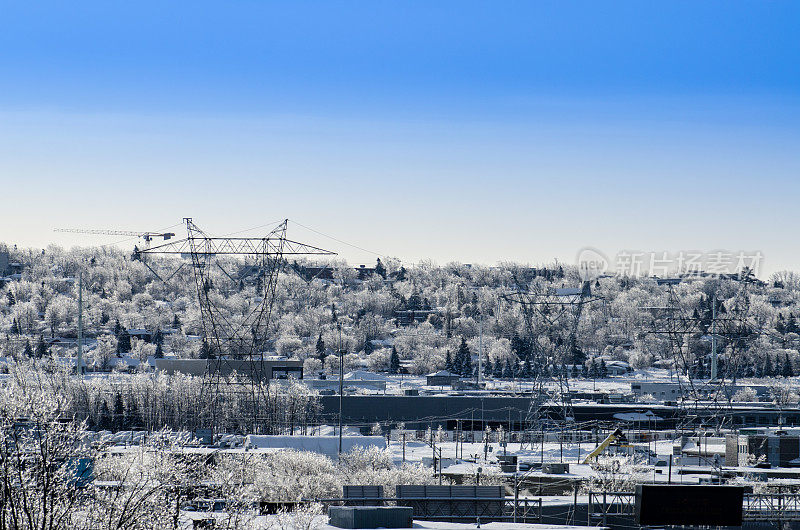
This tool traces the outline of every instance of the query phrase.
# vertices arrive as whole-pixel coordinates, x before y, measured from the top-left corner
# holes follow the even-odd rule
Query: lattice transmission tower
[[[183,218],[187,231],[187,238],[136,251],[140,258],[149,255],[175,255],[190,259],[200,311],[203,334],[203,357],[207,358],[207,367],[204,374],[200,401],[197,405],[196,428],[215,429],[232,425],[218,425],[219,412],[223,406],[234,407],[240,417],[234,427],[254,433],[269,431],[268,418],[261,413],[268,402],[266,352],[270,344],[270,324],[274,306],[279,273],[284,266],[286,256],[315,255],[334,255],[334,252],[291,240],[286,237],[288,220],[283,221],[264,237],[212,237],[205,233],[189,218]],[[225,307],[226,296],[221,287],[226,284],[241,290],[244,285],[243,275],[227,270],[221,260],[230,257],[244,259],[249,279],[255,278],[253,295],[244,297],[247,305],[234,314]],[[141,261],[158,277],[158,273],[145,260]]]
[[[574,416],[570,399],[568,374],[564,374],[563,365],[568,363],[576,364],[583,356],[577,345],[578,326],[585,306],[602,299],[593,295],[590,281],[584,281],[580,288],[556,288],[545,286],[539,289],[518,289],[502,295],[506,301],[520,305],[524,319],[528,342],[535,349],[534,339],[538,335],[537,331],[548,332],[560,328],[566,330],[566,339],[560,338],[555,344],[556,349],[552,358],[546,358],[540,354],[535,354],[535,375],[526,423],[532,432],[538,430],[543,431],[544,425],[552,419],[547,411],[547,401],[553,401],[561,406],[564,423]],[[551,395],[547,387],[548,377],[544,374],[549,363],[555,371],[554,378],[557,383],[557,395]],[[544,326],[538,331],[538,326]]]

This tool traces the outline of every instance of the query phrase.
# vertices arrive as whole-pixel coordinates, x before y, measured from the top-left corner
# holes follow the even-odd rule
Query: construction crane
[[[79,233],[83,234],[100,235],[127,236],[140,238],[144,240],[147,248],[149,248],[151,241],[155,238],[161,238],[166,242],[176,235],[175,233],[169,232],[162,232],[164,233],[145,231],[106,230],[104,229],[83,229],[61,228],[56,228],[53,232]]]
[[[624,446],[627,442],[626,438],[621,429],[618,428],[605,438],[583,461],[583,464],[587,464],[605,451],[610,445],[617,444]]]

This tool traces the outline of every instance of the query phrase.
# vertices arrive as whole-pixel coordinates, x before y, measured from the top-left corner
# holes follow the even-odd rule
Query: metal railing
[[[744,493],[742,509],[744,521],[800,521],[800,493]],[[632,517],[635,513],[635,492],[589,492],[588,518],[587,522],[588,526],[605,525],[609,516],[626,515]]]
[[[800,494],[789,493],[767,494],[752,493],[744,495],[743,506],[743,519],[750,521],[800,521]]]
[[[326,509],[331,506],[413,506],[415,519],[454,522],[475,522],[478,518],[482,522],[497,521],[527,523],[537,523],[542,521],[542,498],[486,497],[359,497],[347,498],[306,499],[302,502],[316,502],[322,504]],[[500,510],[487,510],[481,506],[496,505],[501,504]]]

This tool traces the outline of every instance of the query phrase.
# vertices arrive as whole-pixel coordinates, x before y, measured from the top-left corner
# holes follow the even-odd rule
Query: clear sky
[[[448,2],[116,2],[0,2],[0,209],[0,240],[25,246],[103,244],[116,239],[53,234],[54,227],[154,230],[176,225],[186,215],[218,235],[287,217],[366,251],[321,236],[299,225],[291,225],[291,236],[336,250],[353,262],[372,262],[376,253],[414,262],[423,259],[491,264],[503,260],[539,263],[556,258],[571,263],[580,247],[593,246],[613,255],[617,250],[761,250],[767,271],[800,267],[800,247],[795,243],[800,193],[800,5],[797,1],[468,2]]]

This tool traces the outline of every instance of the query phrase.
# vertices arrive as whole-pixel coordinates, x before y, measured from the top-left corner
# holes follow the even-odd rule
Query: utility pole
[[[479,345],[478,364],[478,368],[476,378],[476,385],[479,390],[482,376],[482,361],[483,353],[482,340],[483,334],[482,332],[483,314],[482,310],[480,310],[479,329]]]
[[[342,347],[342,339],[341,324],[338,324],[339,338],[340,369],[339,370],[339,410],[338,425],[339,429],[338,450],[338,455],[340,456],[342,452],[342,422],[343,400],[343,361],[344,351]]]
[[[84,374],[83,367],[83,338],[82,299],[82,270],[79,273],[79,286],[78,309],[78,323],[77,344],[76,367],[76,374],[80,376]]]
[[[712,330],[711,334],[712,354],[711,377],[711,381],[714,382],[717,380],[717,362],[718,364],[716,333],[716,294],[713,295],[712,302]]]

